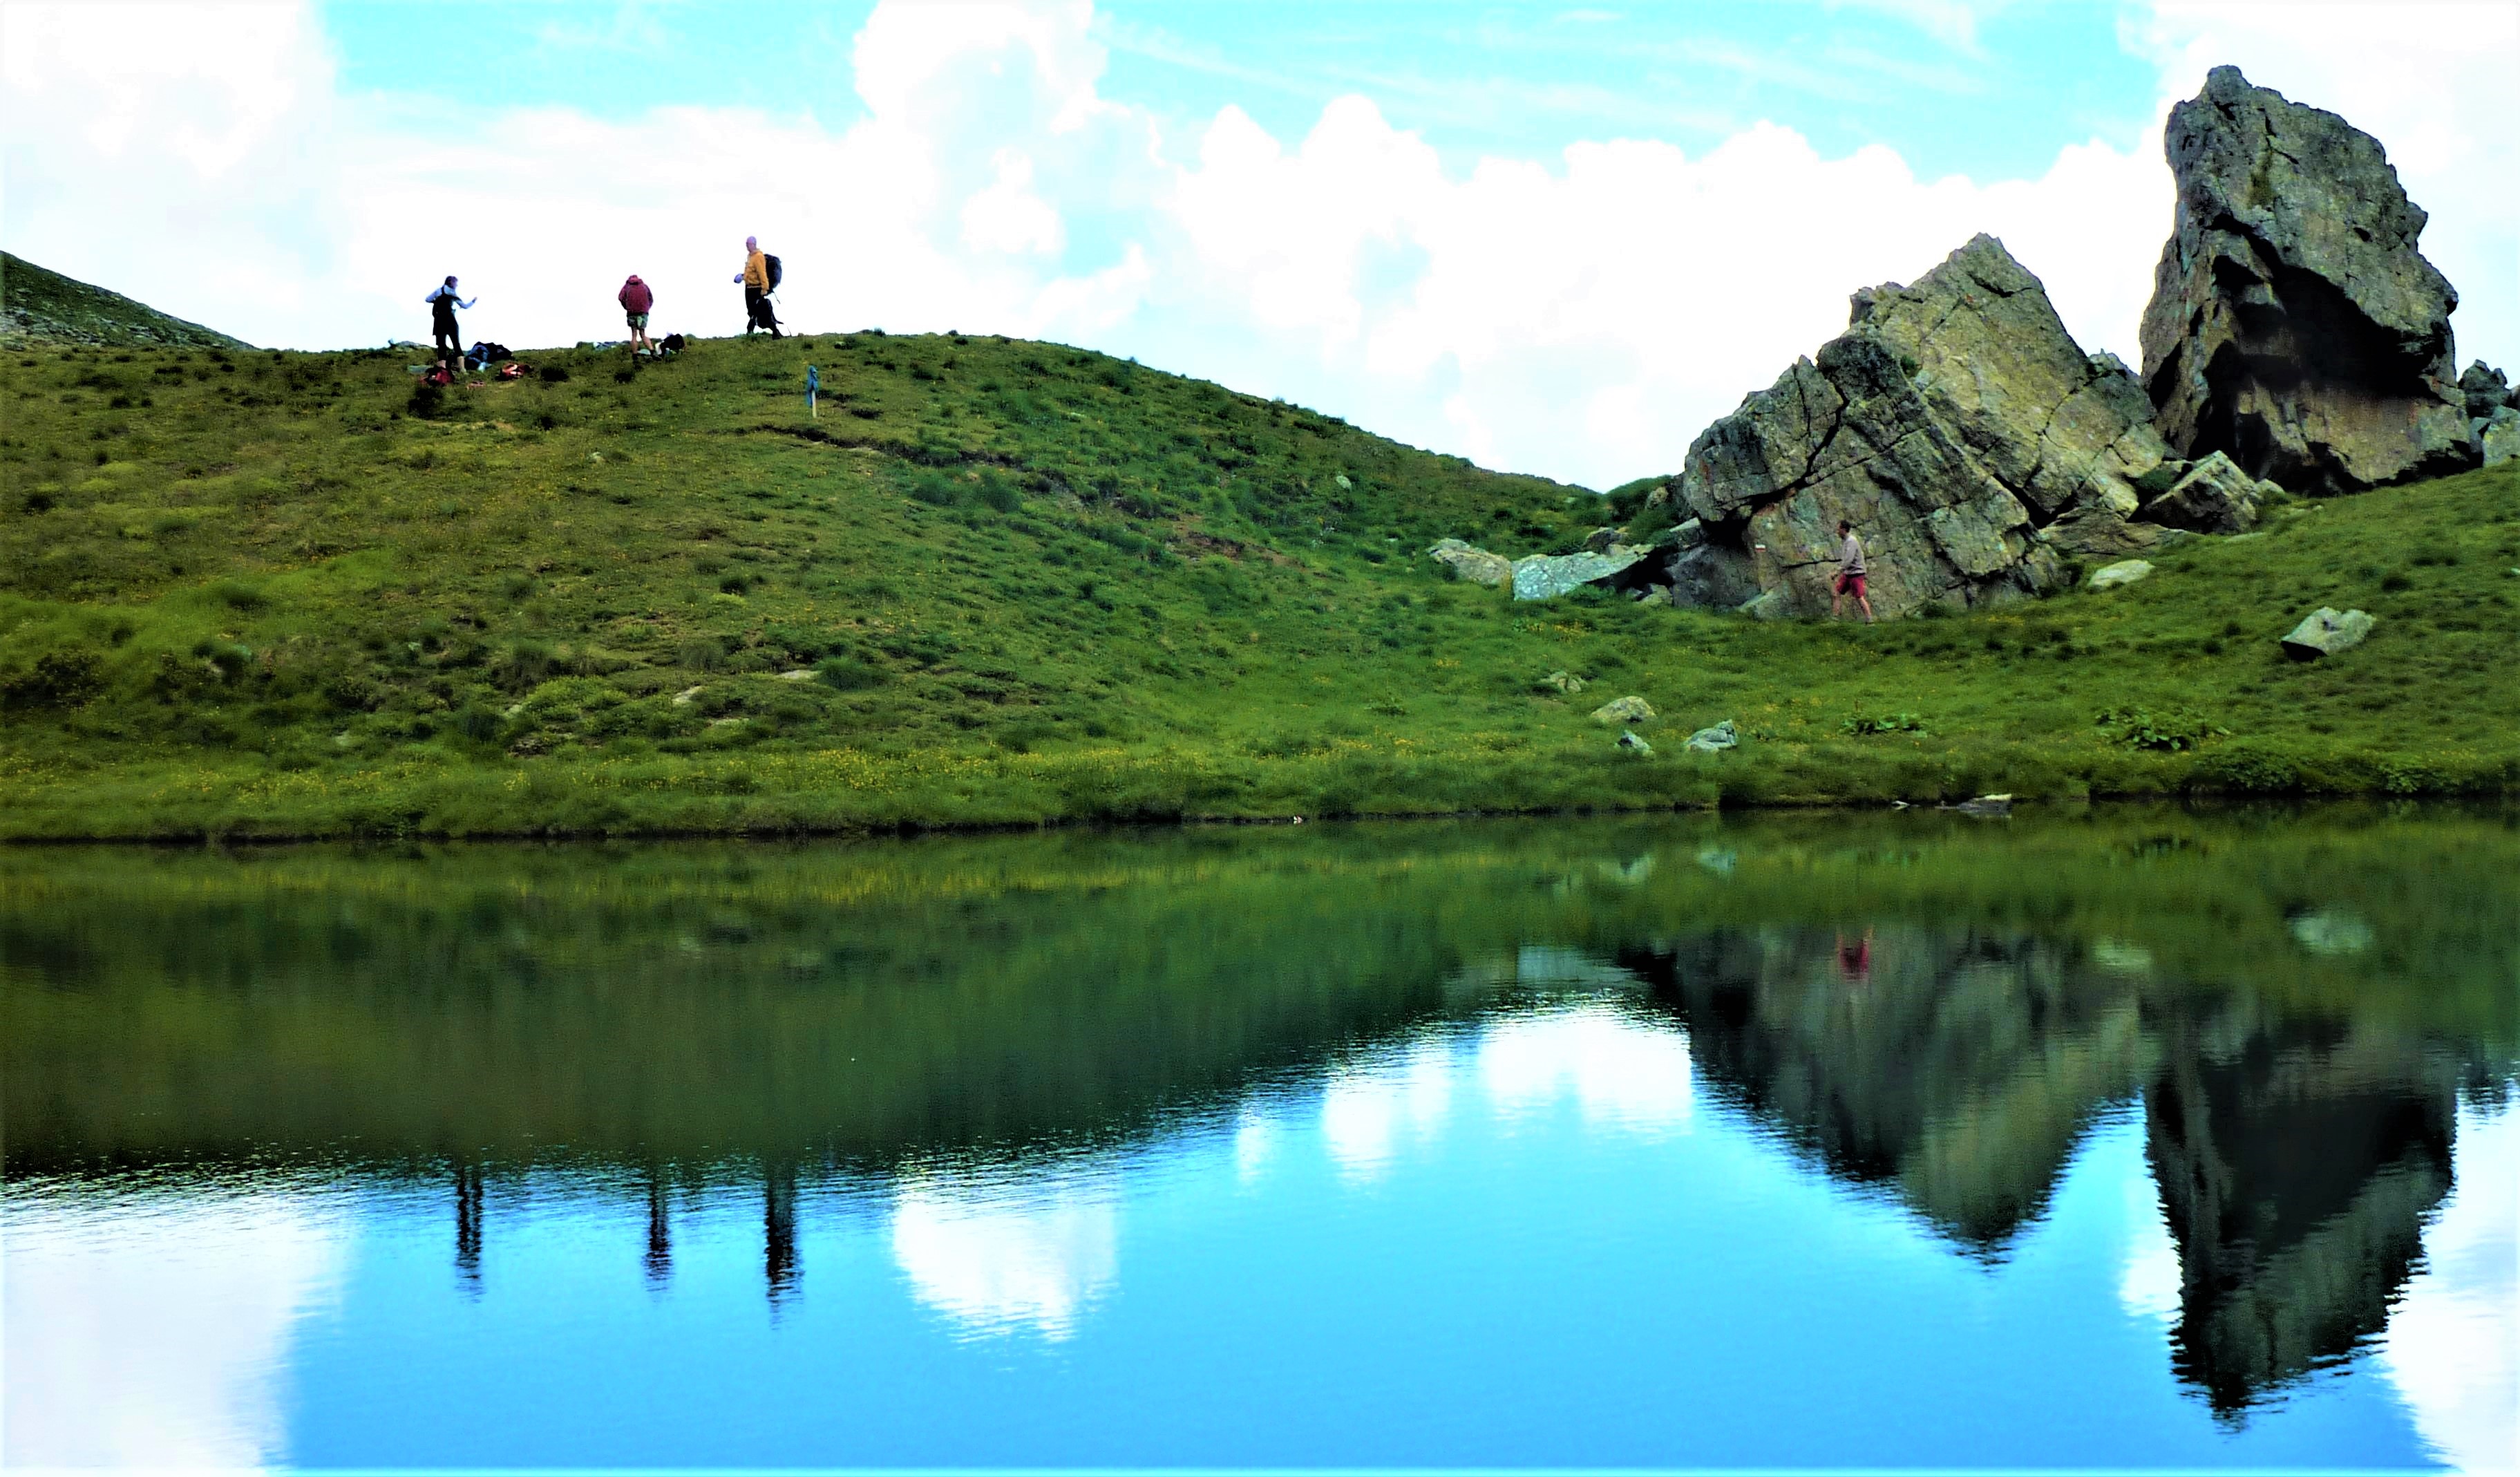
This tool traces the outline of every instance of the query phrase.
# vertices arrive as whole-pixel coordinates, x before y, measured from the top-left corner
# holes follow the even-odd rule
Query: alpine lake
[[[2376,805],[2339,809],[2037,808],[1995,819],[1920,810],[1057,832],[862,841],[0,850],[0,1108],[5,1108],[5,1464],[295,1467],[2490,1467],[2520,1461],[2520,813]]]

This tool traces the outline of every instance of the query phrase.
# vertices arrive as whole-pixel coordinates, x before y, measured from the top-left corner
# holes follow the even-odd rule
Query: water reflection
[[[658,1310],[703,1306],[809,1328],[827,1298],[877,1343],[867,1245],[909,1306],[964,1346],[1079,1351],[1194,1296],[1256,1327],[1304,1296],[1269,1283],[1270,1246],[1368,1213],[1420,1217],[1431,1267],[1477,1252],[1443,1294],[1514,1276],[1526,1234],[1630,1256],[1684,1214],[1658,1185],[1696,1184],[1688,1223],[1722,1232],[1729,1189],[1778,1158],[1896,1212],[1993,1287],[2090,1235],[2110,1317],[2159,1331],[2151,1362],[2236,1442],[2281,1401],[2349,1366],[2379,1368],[2432,1451],[2471,1463],[2513,1432],[2513,1115],[2490,1110],[2511,1074],[2519,849],[2508,827],[2452,819],[2300,834],[2182,817],[2110,833],[1728,825],[1717,842],[1643,826],[1269,838],[1244,846],[1071,838],[879,852],[799,849],[87,860],[0,872],[11,1368],[60,1371],[40,1388],[10,1380],[8,1459],[86,1459],[117,1399],[149,1408],[116,1452],[206,1454],[238,1465],[286,1454],[277,1377],[305,1319],[329,1315],[345,1242],[271,1221],[305,1195],[222,1189],[269,1177],[428,1202],[435,1269],[487,1316],[557,1296],[582,1260],[619,1268]],[[106,1284],[163,1249],[133,1195],[137,1185],[194,1208],[200,1255],[235,1269],[203,1280],[183,1373],[79,1351],[144,1340]],[[1739,1254],[1745,1315],[1809,1299],[1833,1271]],[[1270,1227],[1223,1276],[1182,1281],[1179,1249],[1244,1219]],[[1826,1198],[1795,1202],[1875,1255],[1890,1244],[1880,1225]],[[2070,1218],[2059,1202],[2101,1141],[2119,1177]],[[2104,1359],[2087,1307],[2042,1357]],[[1552,1224],[1555,1207],[1595,1195],[1590,1223]],[[1359,1340],[1331,1304],[1317,1336]],[[1887,1285],[1831,1294],[1891,1307]],[[1142,1355],[1153,1379],[1181,1347]]]

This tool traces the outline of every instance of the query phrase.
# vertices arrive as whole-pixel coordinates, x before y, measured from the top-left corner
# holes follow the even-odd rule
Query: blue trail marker
[[[806,367],[804,391],[804,396],[810,418],[819,418],[816,403],[819,388],[819,378],[817,369],[810,364]]]

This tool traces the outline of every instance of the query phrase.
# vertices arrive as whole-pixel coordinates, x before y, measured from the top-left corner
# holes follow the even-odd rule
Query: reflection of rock
[[[906,1177],[896,1196],[892,1239],[895,1258],[920,1300],[977,1331],[1000,1332],[1027,1325],[1053,1340],[1072,1333],[1079,1314],[1116,1276],[1118,1210],[1108,1195],[1092,1185],[998,1183],[968,1185]]]
[[[2246,472],[2296,491],[2338,492],[2460,470],[2474,463],[2465,400],[2454,379],[2451,315],[2457,294],[2416,249],[2427,215],[2408,199],[2378,141],[2338,117],[2250,84],[2236,68],[2215,68],[2199,96],[2173,108],[2164,143],[2178,185],[2178,208],[2141,326],[2145,382],[2164,436],[2183,457],[2224,450]]]
[[[1808,1145],[1831,1172],[1862,1182],[1884,1182],[1944,1230],[1977,1246],[1999,1245],[2039,1211],[2092,1110],[2139,1082],[2153,1061],[2131,989],[2123,979],[2070,969],[2066,957],[2048,945],[1900,932],[1870,936],[1718,934],[1622,957],[1687,1024],[1701,1077]]]
[[[2208,1050],[2200,1034],[2174,1022],[2175,1041],[2145,1098],[2150,1159],[2182,1259],[2182,1294],[2173,1363],[2223,1410],[2240,1409],[2259,1395],[2347,1355],[2387,1321],[2389,1305],[2419,1252],[2422,1218],[2449,1187],[2456,1071],[2403,1043],[2298,1026],[2255,1030],[2233,1049]]]
[[[2293,917],[2287,926],[2295,939],[2307,951],[2322,955],[2337,956],[2357,954],[2368,949],[2375,939],[2369,923],[2352,912],[2335,908],[2322,908]]]

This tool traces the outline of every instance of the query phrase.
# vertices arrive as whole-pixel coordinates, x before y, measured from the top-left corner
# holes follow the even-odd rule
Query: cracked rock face
[[[2147,489],[2176,480],[2141,387],[2114,358],[2087,356],[2067,333],[2039,282],[1992,237],[1979,236],[1911,286],[1888,285],[1855,294],[1850,329],[1703,433],[1691,446],[1678,491],[1706,531],[1705,552],[1691,551],[1691,578],[1674,580],[1678,600],[1693,588],[1728,598],[1747,583],[1760,615],[1825,615],[1838,566],[1838,520],[1854,523],[1867,554],[1871,603],[1880,617],[2016,599],[2061,581],[2064,554],[2149,548],[2158,532],[2128,522]]]
[[[2427,214],[2408,199],[2379,143],[2334,115],[2296,104],[2225,67],[2213,69],[2200,95],[2172,109],[2164,146],[2178,184],[2178,209],[2141,326],[2143,377],[2160,430],[2178,454],[2193,459],[2221,450],[2245,472],[2298,492],[2330,493],[2464,470],[2476,461],[2464,396],[2455,383],[2450,318],[2457,295],[2416,249]]]

